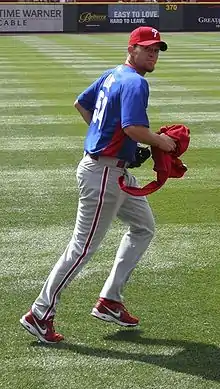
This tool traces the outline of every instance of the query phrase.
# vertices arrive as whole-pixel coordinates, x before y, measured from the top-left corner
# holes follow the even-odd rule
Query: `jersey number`
[[[99,130],[101,126],[104,113],[108,99],[107,95],[106,97],[103,90],[100,90],[97,100],[95,108],[92,119],[94,123],[96,123],[98,119],[99,123],[98,128]]]

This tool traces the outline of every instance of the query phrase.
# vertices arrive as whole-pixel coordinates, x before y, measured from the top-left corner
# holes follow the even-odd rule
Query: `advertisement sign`
[[[184,29],[187,31],[220,31],[220,4],[216,5],[210,4],[199,4],[197,5],[192,5],[184,7]]]
[[[0,4],[0,32],[56,32],[63,31],[63,5],[48,5],[46,4],[42,5],[8,4]]]
[[[78,31],[81,32],[104,32],[109,31],[108,12],[108,5],[97,5],[93,4],[95,5],[79,5],[78,8]]]
[[[108,5],[109,27],[111,31],[131,31],[137,27],[147,25],[155,28],[159,28],[159,4],[126,4],[122,4]]]
[[[179,31],[183,31],[183,7],[185,7],[185,3],[184,5],[180,4],[166,3],[168,4],[161,4],[160,7],[159,29],[161,31],[165,31],[169,32],[170,31],[174,31],[178,32]]]

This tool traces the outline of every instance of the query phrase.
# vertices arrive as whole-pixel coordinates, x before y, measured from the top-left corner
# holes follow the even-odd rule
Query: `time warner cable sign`
[[[25,5],[13,4],[5,5],[1,4],[0,7],[0,32],[54,32],[58,32],[63,31],[63,5]]]

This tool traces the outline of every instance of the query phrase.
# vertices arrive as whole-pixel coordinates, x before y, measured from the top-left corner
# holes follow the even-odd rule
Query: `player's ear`
[[[131,56],[132,55],[135,49],[135,46],[133,45],[129,45],[128,48],[128,52]]]

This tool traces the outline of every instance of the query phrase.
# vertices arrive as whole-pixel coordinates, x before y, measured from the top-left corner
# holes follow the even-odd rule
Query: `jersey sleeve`
[[[85,109],[91,112],[93,112],[95,105],[96,97],[100,82],[100,79],[97,79],[96,81],[92,83],[89,87],[80,94],[77,99],[80,105]]]
[[[84,91],[79,95],[77,99],[80,105],[85,109],[91,112],[95,111],[94,110],[98,92],[101,84],[102,82],[111,71],[110,69],[107,71],[100,77],[96,80]]]
[[[146,110],[148,105],[149,91],[148,83],[145,79],[139,78],[135,78],[128,80],[122,85],[121,96],[120,95],[121,103],[121,127],[123,128],[127,127],[131,125],[140,125],[144,126],[149,127],[149,122]]]

